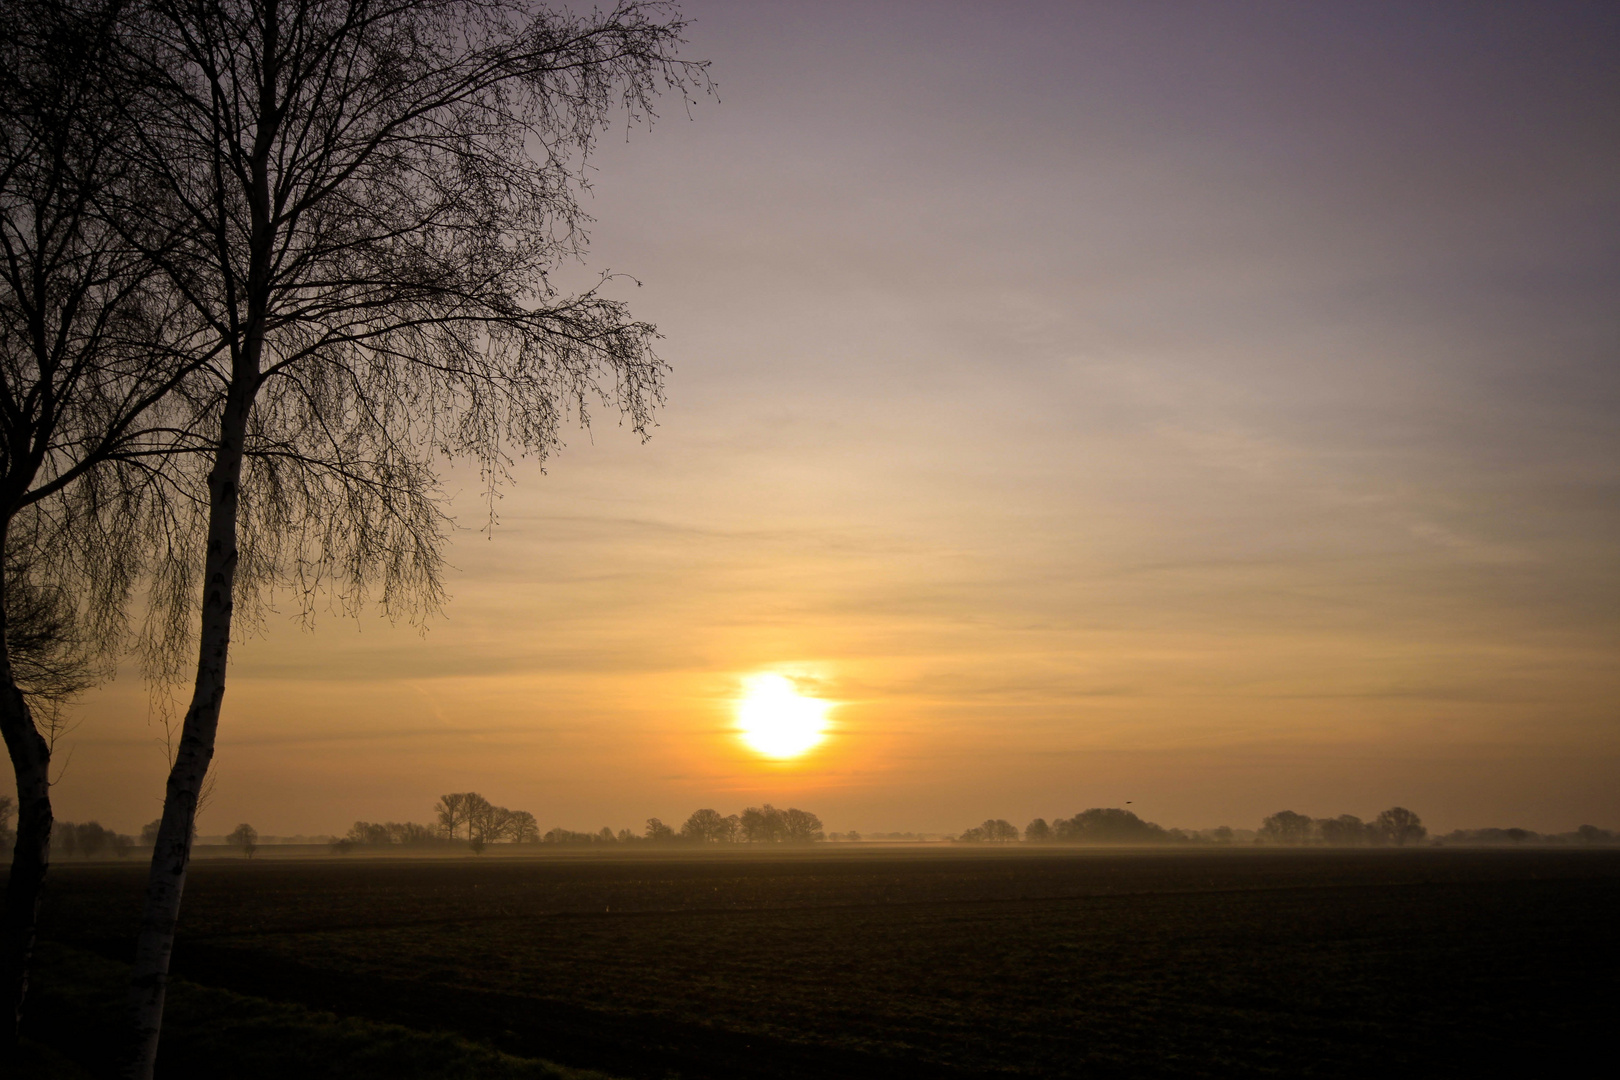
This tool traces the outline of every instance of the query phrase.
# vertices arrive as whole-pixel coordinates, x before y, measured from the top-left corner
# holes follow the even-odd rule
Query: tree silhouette
[[[802,844],[813,843],[825,839],[822,824],[818,816],[813,813],[794,808],[788,808],[782,815],[782,840],[787,843]]]
[[[237,847],[241,848],[245,857],[251,858],[258,848],[258,832],[249,824],[244,823],[238,825],[227,837],[227,842]]]
[[[1166,831],[1159,825],[1141,820],[1135,813],[1119,808],[1091,808],[1069,819],[1058,819],[1052,823],[1052,836],[1055,841],[1074,843],[1157,843],[1169,839]]]
[[[190,405],[176,396],[207,355],[175,352],[192,344],[196,322],[176,306],[151,261],[127,242],[105,211],[108,203],[131,193],[128,153],[141,116],[119,106],[132,97],[117,55],[121,2],[14,0],[0,7],[0,551],[0,727],[13,768],[19,801],[17,831],[0,930],[0,981],[10,1039],[23,1001],[39,896],[49,864],[52,824],[49,773],[56,704],[97,677],[122,633],[125,602],[169,527],[164,452],[194,445],[184,432]]]
[[[1396,806],[1380,813],[1374,825],[1377,834],[1384,842],[1400,846],[1421,842],[1427,835],[1427,831],[1417,814],[1403,807]]]
[[[88,858],[92,858],[111,847],[112,832],[99,824],[99,822],[92,821],[76,826],[79,853]]]
[[[447,839],[455,840],[457,830],[469,820],[470,807],[469,798],[483,799],[475,793],[451,793],[441,796],[435,807],[439,824]]]
[[[1051,829],[1046,819],[1037,817],[1028,824],[1024,831],[1025,841],[1031,843],[1042,843],[1049,842],[1052,837]]]
[[[473,796],[477,800],[469,815],[470,840],[477,850],[481,850],[485,844],[498,842],[505,839],[513,820],[513,812],[506,808],[494,805],[479,796]]]
[[[1260,832],[1271,843],[1287,845],[1299,845],[1309,843],[1314,834],[1315,824],[1309,817],[1292,811],[1284,810],[1264,818]]]
[[[748,843],[783,843],[806,844],[821,841],[826,838],[820,819],[813,813],[795,808],[780,810],[768,803],[758,807],[749,807],[736,817],[726,819],[728,833]]]
[[[1372,838],[1372,829],[1357,816],[1345,814],[1331,819],[1322,819],[1315,822],[1316,832],[1326,844],[1333,846],[1354,846],[1368,844]]]
[[[356,821],[343,839],[355,845],[375,846],[392,844],[393,840],[387,824]]]
[[[310,603],[325,590],[353,609],[373,595],[392,612],[437,606],[444,525],[435,482],[435,464],[445,455],[474,457],[492,485],[504,478],[509,452],[543,454],[556,445],[561,423],[597,399],[617,405],[641,433],[659,396],[663,369],[648,347],[653,330],[598,293],[558,296],[546,272],[582,249],[576,193],[597,132],[616,107],[644,117],[659,83],[685,90],[703,71],[673,58],[682,27],[663,6],[631,2],[576,18],[504,0],[406,0],[381,6],[361,0],[179,0],[152,4],[132,19],[127,64],[140,75],[140,177],[165,197],[126,216],[132,239],[165,268],[169,284],[215,332],[207,509],[194,688],[171,769],[134,966],[135,1076],[152,1073],[168,962],[189,853],[188,825],[213,754],[236,606],[282,578],[294,581]],[[154,241],[171,234],[187,241],[159,249]]]
[[[384,846],[422,846],[444,841],[449,838],[432,826],[410,822],[400,823],[393,822],[379,823],[356,821],[344,839],[349,845]]]
[[[1003,843],[1017,841],[1019,834],[1017,828],[1003,819],[989,819],[978,826],[965,831],[959,839],[966,842],[982,842]]]
[[[769,843],[780,842],[786,834],[780,811],[768,803],[760,807],[748,807],[740,814],[740,832],[745,841],[751,843]]]
[[[680,829],[680,834],[683,839],[700,843],[718,843],[729,842],[732,838],[732,831],[726,819],[713,809],[699,809],[692,814]]]
[[[533,814],[526,811],[515,811],[508,822],[507,838],[515,843],[538,843],[540,838],[537,821]]]

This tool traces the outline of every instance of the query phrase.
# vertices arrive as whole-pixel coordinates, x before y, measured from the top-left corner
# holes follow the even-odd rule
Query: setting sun
[[[825,735],[826,717],[832,703],[802,695],[792,680],[780,674],[769,673],[751,676],[743,680],[743,691],[736,708],[738,730],[742,739],[750,748],[767,757],[782,759],[796,757],[820,743]]]

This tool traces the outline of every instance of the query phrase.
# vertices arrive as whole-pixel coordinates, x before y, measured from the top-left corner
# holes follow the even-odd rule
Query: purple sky
[[[939,829],[1124,804],[1168,826],[1247,825],[1282,807],[1319,816],[1409,805],[1433,827],[1620,825],[1620,7],[1596,4],[1245,3],[975,4],[689,3],[691,56],[713,59],[720,100],[668,104],[653,131],[609,132],[597,157],[591,265],[636,276],[621,291],[665,336],[670,400],[646,446],[602,418],[541,471],[523,468],[491,540],[478,533],[477,481],[465,477],[451,609],[426,632],[328,618],[312,635],[275,616],[240,649],[222,727],[218,790],[203,832],[250,820],[264,833],[342,832],[354,818],[423,820],[439,792],[472,789],[551,824],[594,829],[767,800],[815,809],[831,829]],[[163,761],[138,680],[127,676],[85,703],[59,814],[130,829],[155,816]],[[824,746],[792,765],[762,763],[735,739],[729,711],[741,678],[783,671],[837,704]]]

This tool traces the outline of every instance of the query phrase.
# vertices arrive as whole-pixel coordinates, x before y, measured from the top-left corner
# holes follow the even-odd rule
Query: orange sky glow
[[[944,831],[1123,804],[1168,827],[1248,826],[1284,807],[1319,817],[1409,805],[1432,827],[1620,828],[1620,306],[1615,305],[1620,71],[1567,19],[1463,5],[1403,17],[1401,6],[865,5],[691,3],[691,55],[713,58],[721,96],[602,144],[592,196],[591,267],[636,275],[614,287],[663,333],[669,396],[645,445],[603,413],[549,462],[520,464],[489,531],[476,475],[446,474],[458,521],[446,611],[423,627],[326,615],[304,630],[289,606],[237,640],[204,832],[341,833],[355,820],[427,820],[439,793],[473,789],[550,827],[615,829],[766,802],[815,810],[830,830]],[[83,700],[62,749],[57,816],[133,831],[159,814],[165,760],[147,689],[131,670]],[[758,753],[738,732],[737,698],[772,673],[828,705],[819,739],[795,757]]]

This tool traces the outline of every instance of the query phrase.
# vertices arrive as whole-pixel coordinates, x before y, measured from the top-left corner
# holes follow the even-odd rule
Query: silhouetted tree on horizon
[[[978,826],[965,831],[958,839],[963,842],[978,842],[1001,843],[1016,842],[1019,837],[1019,830],[1004,819],[989,819]]]
[[[1310,843],[1315,833],[1315,822],[1307,816],[1288,810],[1283,810],[1265,818],[1262,824],[1261,834],[1268,842],[1283,845],[1300,845]]]
[[[537,820],[532,813],[525,811],[514,811],[507,824],[507,838],[512,842],[518,844],[531,844],[539,842],[540,836]]]
[[[1091,808],[1068,819],[1058,819],[1051,823],[1052,841],[1067,843],[1158,843],[1171,839],[1165,829],[1154,823],[1143,821],[1133,812],[1119,808]]]
[[[762,806],[745,808],[738,817],[738,834],[745,843],[782,843],[807,844],[826,839],[820,819],[813,813],[795,808],[780,810],[768,803]]]
[[[508,841],[515,843],[539,843],[540,835],[535,817],[527,811],[514,811],[494,804],[477,792],[447,793],[438,799],[434,807],[442,837],[447,840],[456,840],[458,830],[465,825],[467,843],[481,853],[484,845]],[[426,829],[426,826],[398,826],[391,823],[371,827],[378,830],[376,840],[351,834],[356,843],[392,843],[415,842],[402,839],[394,831],[408,827]]]
[[[457,829],[469,822],[472,808],[468,800],[473,797],[483,799],[475,793],[451,793],[441,796],[435,807],[439,825],[444,831],[446,839],[455,839]],[[467,838],[471,839],[471,829]]]
[[[1335,818],[1319,820],[1315,822],[1315,832],[1325,844],[1332,846],[1365,846],[1374,840],[1372,828],[1358,817],[1350,814],[1342,814]]]
[[[241,849],[246,858],[252,858],[258,848],[258,832],[249,824],[244,823],[239,825],[226,837],[228,843]]]
[[[1377,834],[1384,842],[1398,846],[1421,842],[1427,835],[1427,831],[1417,814],[1403,807],[1396,806],[1380,813],[1374,825]]]
[[[686,840],[699,843],[722,843],[732,841],[740,822],[734,826],[731,822],[737,820],[724,818],[714,809],[699,809],[693,813],[681,827],[680,834]]]
[[[69,821],[56,821],[54,825],[52,841],[53,855],[59,854],[65,857],[78,857],[93,859],[107,852],[122,858],[133,846],[132,839],[105,827],[96,821],[77,823]]]

